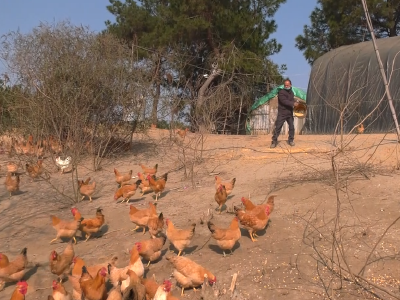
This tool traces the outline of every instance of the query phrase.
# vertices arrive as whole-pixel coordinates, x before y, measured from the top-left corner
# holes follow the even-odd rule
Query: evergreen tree
[[[114,23],[106,22],[108,30],[129,41],[139,47],[138,58],[147,59],[156,54],[158,63],[154,65],[155,89],[159,88],[162,83],[163,71],[170,69],[174,75],[176,84],[189,89],[183,94],[193,98],[197,98],[205,73],[209,74],[213,69],[212,65],[216,65],[233,81],[237,80],[240,74],[246,74],[253,82],[245,88],[251,89],[265,82],[266,78],[278,81],[282,79],[280,75],[281,69],[269,60],[269,56],[280,51],[281,45],[269,36],[276,31],[277,26],[273,18],[279,6],[287,0],[261,0],[257,1],[243,0],[222,0],[218,1],[208,0],[195,1],[167,0],[142,0],[136,1],[128,0],[123,3],[116,0],[110,0],[110,4],[107,8],[117,18]],[[210,87],[220,83],[227,79],[216,78],[211,81]],[[171,57],[176,57],[172,62]]]
[[[370,34],[369,34],[361,1],[357,0],[318,0],[318,5],[310,15],[311,25],[304,25],[303,35],[296,36],[296,47],[303,52],[306,59],[311,64],[319,57],[325,53],[340,46],[352,44],[370,40]],[[397,36],[400,32],[400,0],[367,0],[368,9],[370,14],[376,37],[383,38]]]

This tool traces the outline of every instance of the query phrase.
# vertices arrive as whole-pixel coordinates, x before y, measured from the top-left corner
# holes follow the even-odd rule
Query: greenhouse
[[[395,127],[385,92],[385,89],[372,41],[337,48],[327,53],[315,61],[312,67],[307,92],[307,112],[306,121],[303,127],[303,133],[312,134],[332,134],[342,127],[345,132],[349,132],[356,125],[362,123],[366,133],[375,133],[392,131]],[[389,83],[389,87],[398,119],[400,114],[400,54],[400,37],[391,37],[377,40],[378,48]]]

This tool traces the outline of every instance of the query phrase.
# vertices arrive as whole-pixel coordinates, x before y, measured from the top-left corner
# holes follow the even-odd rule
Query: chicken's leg
[[[249,233],[250,237],[253,242],[257,241],[258,240],[253,237],[253,232],[251,231],[249,231]]]
[[[92,197],[90,195],[89,198],[90,202],[92,202]]]
[[[81,201],[86,197],[84,195],[83,195],[80,201]]]
[[[219,214],[223,213],[222,212],[222,205],[220,205],[219,208]]]
[[[149,266],[151,262],[152,261],[149,261],[146,267],[150,267]]]
[[[181,292],[181,296],[185,295],[184,294],[184,287],[182,287]]]
[[[86,239],[85,241],[86,243],[91,236],[90,234],[86,234]]]
[[[225,251],[223,251],[223,257],[226,257]]]
[[[74,243],[76,246],[77,242],[75,236],[73,236]]]
[[[157,203],[158,198],[158,194],[156,194],[156,198],[155,200]]]
[[[50,245],[51,244],[55,241],[58,240],[58,237],[54,238],[54,239],[50,241]]]
[[[253,233],[253,237],[259,237],[254,231]]]
[[[139,227],[140,229],[140,227],[136,225],[136,227],[130,231],[136,231]]]
[[[143,234],[142,232],[143,236],[145,234],[146,228],[147,227],[143,226]]]
[[[178,256],[181,256],[179,255],[183,252],[180,250],[179,249]]]

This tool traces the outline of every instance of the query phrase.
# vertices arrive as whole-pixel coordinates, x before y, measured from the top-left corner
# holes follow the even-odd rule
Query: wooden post
[[[236,134],[239,135],[239,131],[240,125],[241,115],[243,103],[243,94],[241,97],[240,107],[238,119],[237,131]]]

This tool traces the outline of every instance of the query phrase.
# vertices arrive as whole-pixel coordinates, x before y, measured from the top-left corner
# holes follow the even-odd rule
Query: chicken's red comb
[[[104,267],[103,266],[100,270],[100,273],[103,277],[107,276],[108,273],[106,268]]]
[[[171,281],[167,280],[164,280],[163,284],[167,286],[171,286],[172,285]]]
[[[28,283],[25,281],[19,281],[17,284],[17,286],[26,287],[28,287]]]

